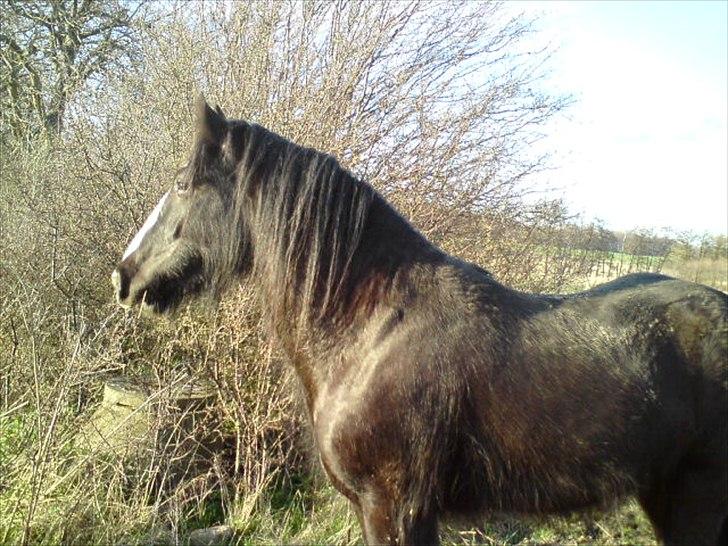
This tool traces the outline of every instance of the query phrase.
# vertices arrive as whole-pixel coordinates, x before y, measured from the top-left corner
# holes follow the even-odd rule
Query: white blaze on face
[[[123,254],[122,261],[126,259],[130,255],[137,250],[145,236],[158,220],[163,206],[169,195],[167,191],[162,197],[142,226],[138,233],[134,237]]]

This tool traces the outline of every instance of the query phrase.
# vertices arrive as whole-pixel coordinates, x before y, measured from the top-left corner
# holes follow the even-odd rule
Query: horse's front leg
[[[428,513],[422,513],[414,508],[410,508],[406,502],[398,504],[391,498],[384,494],[371,492],[360,496],[359,501],[362,530],[366,544],[373,545],[407,546],[416,545],[439,545],[437,515]]]

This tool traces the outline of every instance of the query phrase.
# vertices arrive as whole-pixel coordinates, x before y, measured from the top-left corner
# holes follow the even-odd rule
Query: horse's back
[[[588,320],[595,316],[608,328],[625,332],[629,351],[637,356],[656,386],[674,383],[677,390],[693,384],[698,414],[710,420],[710,426],[726,427],[725,415],[720,409],[725,407],[728,395],[728,295],[707,286],[654,273],[638,273],[625,276],[565,298],[565,305],[578,308]]]
[[[460,322],[468,324],[460,342],[451,346],[454,358],[467,364],[461,369],[479,433],[479,446],[490,446],[488,461],[481,461],[478,454],[464,454],[471,468],[490,466],[490,475],[475,473],[472,481],[486,481],[492,496],[479,501],[518,510],[565,510],[622,495],[639,487],[644,476],[665,471],[684,456],[689,446],[712,442],[712,455],[719,454],[727,432],[725,419],[728,298],[717,290],[655,274],[629,275],[581,293],[562,297],[515,292],[473,269],[465,269],[465,288]],[[461,358],[463,346],[478,344],[478,351]],[[473,491],[466,496],[471,504],[479,495]],[[526,490],[514,485],[521,481]]]
[[[673,343],[679,355],[690,365],[695,366],[710,376],[719,377],[725,382],[728,371],[728,294],[703,285],[653,273],[638,273],[619,278],[570,297],[574,301],[594,302],[596,306],[603,306],[613,322],[647,330],[654,326],[662,327],[661,334]]]

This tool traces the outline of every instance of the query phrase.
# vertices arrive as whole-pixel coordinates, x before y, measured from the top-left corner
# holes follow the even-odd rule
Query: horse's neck
[[[309,411],[313,410],[316,399],[332,375],[332,366],[341,365],[348,348],[356,343],[357,333],[365,330],[372,315],[380,305],[385,305],[401,289],[399,282],[415,264],[441,260],[444,254],[413,228],[382,199],[378,197],[373,204],[358,248],[351,262],[351,274],[352,284],[348,289],[347,300],[341,304],[346,307],[342,319],[321,323],[297,324],[296,312],[276,320],[275,329],[284,349],[295,368],[306,394]]]

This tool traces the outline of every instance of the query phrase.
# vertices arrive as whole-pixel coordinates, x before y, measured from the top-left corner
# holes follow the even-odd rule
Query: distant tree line
[[[698,233],[689,231],[660,233],[655,230],[642,228],[628,231],[610,230],[599,224],[582,225],[569,223],[562,228],[568,233],[560,238],[577,253],[590,254],[594,269],[601,276],[608,278],[636,271],[662,271],[667,263],[674,269],[682,270],[679,264],[687,264],[692,262],[697,272],[680,275],[695,281],[722,285],[728,274],[728,239],[725,234]],[[699,271],[703,265],[713,262],[711,279],[701,279]]]
[[[585,226],[570,224],[563,229],[581,234],[568,239],[573,241],[573,247],[585,250],[590,250],[656,257],[665,257],[674,253],[686,259],[703,258],[720,259],[724,258],[728,252],[727,238],[725,234],[716,234],[690,232],[658,233],[654,230],[642,228],[628,231],[610,230],[598,224],[592,224]]]

